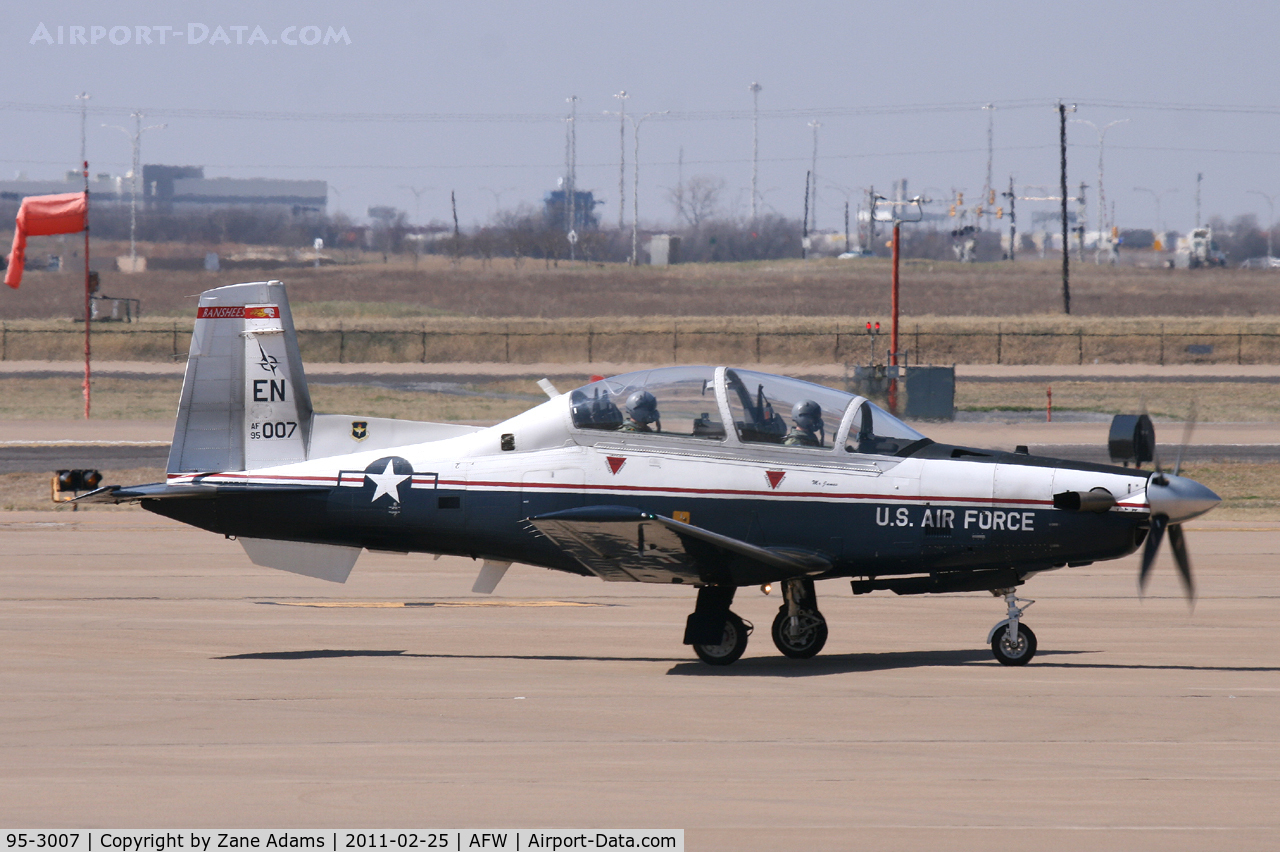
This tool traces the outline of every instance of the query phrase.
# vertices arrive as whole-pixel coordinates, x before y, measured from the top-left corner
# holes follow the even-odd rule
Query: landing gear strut
[[[786,656],[796,659],[808,659],[820,652],[828,637],[828,628],[824,617],[818,610],[813,580],[804,579],[790,579],[782,582],[784,602],[773,622],[772,635],[776,647]]]
[[[705,586],[699,589],[695,612],[689,616],[686,627],[684,643],[692,645],[698,658],[711,665],[729,665],[739,659],[744,652],[753,626],[728,609],[736,591],[735,587]]]
[[[1027,664],[1036,655],[1037,643],[1035,635],[1030,628],[1020,622],[1021,614],[1036,601],[1017,597],[1014,589],[993,590],[993,594],[1004,597],[1007,607],[1008,617],[993,627],[988,636],[994,657],[1002,664],[1014,666]]]

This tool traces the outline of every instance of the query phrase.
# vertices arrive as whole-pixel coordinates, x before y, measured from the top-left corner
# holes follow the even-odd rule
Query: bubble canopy
[[[896,456],[907,455],[929,442],[927,438],[864,397],[798,379],[736,368],[705,366],[682,366],[639,371],[598,380],[570,392],[569,401],[573,425],[581,430],[659,435],[664,437],[747,445],[772,445],[806,453],[841,452]],[[651,406],[656,401],[656,419]]]

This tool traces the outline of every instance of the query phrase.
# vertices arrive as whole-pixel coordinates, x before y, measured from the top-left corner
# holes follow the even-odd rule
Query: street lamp
[[[1161,214],[1161,201],[1162,195],[1177,192],[1177,188],[1171,188],[1159,193],[1144,187],[1134,187],[1134,191],[1144,192],[1148,193],[1154,198],[1156,207],[1156,228],[1154,232],[1159,240],[1158,235],[1163,233],[1164,226]]]
[[[1255,190],[1248,190],[1249,194],[1256,194],[1261,196],[1267,200],[1269,205],[1270,213],[1267,229],[1267,242],[1268,264],[1272,255],[1272,230],[1274,226],[1275,219],[1274,208],[1274,201],[1275,195],[1268,194]]]
[[[634,137],[633,164],[633,219],[631,265],[634,266],[638,265],[638,196],[639,174],[639,133],[641,124],[647,119],[654,116],[668,114],[669,110],[647,113],[638,119],[632,116],[626,116],[632,122]]]
[[[751,194],[751,218],[753,225],[757,219],[757,207],[758,195],[757,190],[758,168],[758,97],[762,87],[759,83],[753,81],[748,88],[753,96],[753,140],[752,163]]]
[[[137,272],[136,255],[136,205],[138,184],[140,168],[140,142],[142,133],[148,130],[165,129],[168,124],[161,124],[142,127],[140,122],[144,114],[140,111],[134,111],[130,116],[135,118],[135,129],[133,133],[121,126],[101,125],[105,127],[112,127],[121,131],[130,139],[132,150],[131,213],[130,246],[130,272]]]
[[[1105,138],[1106,131],[1115,125],[1127,123],[1130,119],[1120,119],[1110,122],[1099,129],[1096,124],[1088,120],[1078,119],[1072,119],[1073,123],[1081,123],[1089,125],[1099,134],[1099,155],[1098,168],[1099,172],[1098,185],[1098,212],[1097,216],[1098,232],[1098,238],[1095,250],[1095,264],[1100,264],[1100,257],[1102,234],[1105,228],[1105,197],[1103,181]]]

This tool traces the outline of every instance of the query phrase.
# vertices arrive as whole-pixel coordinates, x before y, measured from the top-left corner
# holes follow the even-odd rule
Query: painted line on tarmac
[[[258,601],[264,605],[272,605],[326,608],[401,608],[424,607],[454,608],[473,607],[604,607],[619,606],[619,604],[612,604],[566,601],[399,601],[377,602],[301,602],[279,601]]]
[[[146,446],[151,447],[168,446],[172,442],[160,440],[144,441],[124,440],[114,441],[92,440],[52,439],[54,440],[10,440],[0,441],[0,445],[21,447],[26,446],[34,447],[39,446]]]

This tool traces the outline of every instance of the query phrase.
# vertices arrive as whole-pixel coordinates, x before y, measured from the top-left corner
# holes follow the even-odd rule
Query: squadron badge
[[[367,427],[368,425],[367,421],[353,421],[351,431],[352,438],[357,441],[362,441],[368,437]]]

